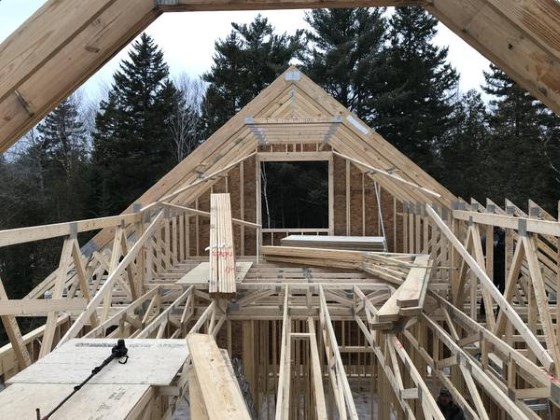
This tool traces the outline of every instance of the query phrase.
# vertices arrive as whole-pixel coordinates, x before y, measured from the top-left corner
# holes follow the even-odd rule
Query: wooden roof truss
[[[376,414],[380,419],[395,415],[442,419],[434,398],[440,385],[448,388],[456,400],[472,418],[554,418],[560,406],[558,328],[560,309],[555,299],[560,289],[560,222],[530,201],[528,215],[509,201],[503,209],[490,201],[484,206],[474,201],[468,204],[455,197],[302,74],[293,66],[139,199],[122,215],[61,224],[0,231],[0,247],[57,237],[64,238],[58,268],[23,299],[13,301],[0,289],[0,316],[12,342],[0,350],[0,369],[6,380],[38,359],[47,361],[75,340],[183,340],[201,333],[207,338],[189,338],[214,353],[213,341],[228,350],[225,358],[215,358],[223,383],[247,385],[228,389],[234,402],[216,414],[206,379],[199,376],[207,361],[202,353],[186,354],[175,379],[163,390],[147,383],[151,397],[137,395],[127,418],[143,418],[149,409],[155,419],[173,412],[191,377],[190,399],[200,409],[202,418],[227,418],[229,410],[253,413],[268,411],[267,418],[350,418]],[[236,256],[236,295],[209,294],[206,278],[208,260],[203,250],[193,254],[192,238],[203,235],[192,219],[227,220],[215,206],[206,210],[197,204],[221,187],[234,172],[259,167],[258,161],[336,160],[376,182],[394,198],[394,249],[390,253],[265,246],[258,198],[239,207],[257,206],[253,216],[230,217],[234,228],[253,232],[256,242],[254,252]],[[503,295],[493,284],[491,240],[483,251],[481,236],[493,237],[493,228],[505,229],[507,279]],[[14,316],[47,316],[45,325],[23,337]],[[361,386],[370,398],[382,402],[364,408],[355,394]],[[88,231],[99,231],[92,241],[80,247],[77,234]],[[226,367],[240,358],[243,374]]]

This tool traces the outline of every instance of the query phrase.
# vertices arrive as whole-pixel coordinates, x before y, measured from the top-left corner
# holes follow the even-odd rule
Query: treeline
[[[308,11],[305,18],[310,28],[291,35],[276,33],[266,18],[259,16],[250,24],[232,24],[232,31],[226,38],[216,42],[212,68],[197,81],[186,78],[173,81],[161,50],[148,35],[143,35],[134,43],[127,59],[121,63],[106,97],[92,110],[77,96],[72,96],[56,108],[11,151],[0,159],[1,200],[0,229],[117,214],[123,210],[260,92],[292,63],[297,63],[305,73],[453,192],[467,199],[473,197],[483,202],[487,196],[501,205],[506,197],[523,208],[530,197],[551,212],[555,209],[560,190],[560,123],[557,117],[494,66],[485,74],[484,99],[478,91],[460,92],[458,88],[459,75],[447,60],[447,50],[433,44],[438,22],[421,8],[403,7],[388,15],[384,9],[327,9]],[[20,297],[56,266],[60,247],[51,243],[0,249],[0,276],[8,282],[10,298]]]

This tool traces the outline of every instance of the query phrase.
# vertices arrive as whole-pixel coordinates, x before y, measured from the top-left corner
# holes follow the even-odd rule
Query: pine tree
[[[316,9],[306,12],[305,20],[310,26],[312,30],[304,31],[308,42],[300,57],[307,75],[326,90],[331,95],[344,106],[355,112],[362,118],[367,120],[369,116],[367,112],[372,93],[379,82],[378,62],[383,48],[386,29],[386,21],[383,16],[385,9],[381,8],[357,8],[355,9]]]
[[[547,202],[540,203],[547,208],[551,214],[555,214],[560,211],[560,117],[548,109],[545,112],[545,125],[543,137],[543,147],[545,159],[545,164],[547,175],[544,187],[547,192]]]
[[[78,110],[78,100],[75,96],[64,101],[52,111],[38,127],[39,136],[38,143],[34,147],[41,150],[29,150],[42,160],[43,179],[42,181],[48,201],[46,205],[51,213],[46,222],[53,222],[79,219],[86,216],[85,210],[87,186],[87,172],[89,168],[88,153],[89,153],[88,134]]]
[[[285,70],[301,45],[299,39],[301,35],[301,30],[292,36],[275,34],[273,26],[268,22],[267,18],[258,15],[250,25],[232,23],[233,30],[225,39],[217,41],[215,45],[216,51],[213,58],[214,62],[210,72],[203,75],[203,80],[209,83],[207,90],[203,108],[203,115],[207,136],[223,125]]]
[[[453,103],[452,98],[458,82],[458,75],[446,60],[448,49],[435,46],[432,41],[437,32],[437,20],[419,7],[397,7],[390,19],[389,46],[383,55],[382,64],[377,70],[384,78],[378,96],[372,99],[373,118],[371,123],[384,137],[423,168],[437,177],[439,175],[438,156],[447,132],[453,124]]]
[[[128,58],[120,64],[120,68],[115,74],[113,83],[107,99],[101,102],[100,110],[97,114],[94,136],[94,162],[97,172],[96,181],[99,186],[95,197],[98,214],[113,214],[123,210],[168,171],[174,164],[174,146],[169,121],[179,105],[179,95],[174,85],[170,80],[168,67],[164,60],[162,52],[148,35],[144,34],[133,45]]]
[[[488,162],[490,152],[489,147],[490,143],[489,138],[488,120],[489,116],[484,102],[479,92],[471,90],[460,97],[455,106],[454,119],[457,124],[449,131],[441,151],[442,159],[444,163],[444,170],[441,178],[444,185],[454,193],[468,201],[472,197],[484,203],[490,185],[492,181],[488,176],[489,171]]]
[[[544,206],[550,206],[550,195],[544,187],[547,183],[550,174],[543,143],[546,123],[550,120],[543,104],[518,85],[496,66],[492,64],[490,71],[485,73],[485,80],[484,91],[495,98],[490,102],[492,112],[490,120],[491,136],[491,162],[490,177],[494,180],[490,193],[492,198],[499,202],[506,198],[524,208],[529,198]]]

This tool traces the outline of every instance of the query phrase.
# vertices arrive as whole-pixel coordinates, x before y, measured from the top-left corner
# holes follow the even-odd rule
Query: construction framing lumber
[[[117,389],[116,371],[108,371],[93,398],[80,400],[81,410],[98,407],[98,396],[117,391],[128,397],[120,412],[128,420],[169,418],[188,391],[193,418],[239,418],[232,410],[240,410],[244,416],[281,419],[372,418],[443,418],[434,398],[439,387],[447,387],[468,418],[493,419],[559,418],[560,410],[559,366],[560,220],[530,201],[528,214],[507,199],[503,210],[493,202],[460,201],[294,67],[290,68],[136,202],[139,211],[112,217],[0,232],[0,247],[63,236],[58,267],[21,300],[7,295],[0,281],[0,314],[11,342],[0,350],[0,375],[11,383],[0,399],[15,410],[15,394],[59,395],[61,382],[74,387],[78,377],[70,367],[52,373],[54,367],[70,359],[66,350],[105,353],[118,338],[131,343],[131,355],[153,347],[143,364],[123,365],[138,381]],[[261,163],[303,160],[328,160],[329,227],[262,228]],[[216,246],[236,255],[228,286],[236,289],[211,289],[208,279],[212,270],[207,251]],[[16,318],[40,315],[48,316],[45,325],[22,337]],[[313,247],[278,246],[286,236],[313,235]],[[311,135],[291,140],[293,133],[313,127],[321,129],[335,127],[316,144]],[[372,237],[389,252],[349,249]],[[79,245],[77,232],[101,229],[90,243]],[[491,239],[499,228],[506,234],[503,249],[496,248]],[[166,346],[172,346],[178,359],[161,364],[159,355],[170,355]],[[261,141],[252,129],[265,127],[270,144]],[[384,168],[403,181],[370,172],[371,168]],[[493,267],[498,251],[505,252],[505,267]],[[225,279],[215,262],[217,284]],[[3,407],[0,403],[0,418],[8,417]],[[228,395],[221,393],[221,384],[227,384]],[[155,384],[145,377],[165,379]],[[105,10],[121,3],[115,0]],[[36,382],[47,377],[50,383]]]
[[[243,419],[251,419],[236,379],[228,367],[221,352],[218,348],[214,339],[211,335],[197,334],[188,334],[187,339],[192,365],[192,373],[190,379],[190,386],[197,389],[196,396],[199,400],[191,400],[191,404],[196,407],[201,407],[192,420],[219,420],[228,418]]]
[[[514,79],[556,112],[560,112],[560,43],[556,28],[560,27],[560,6],[555,0],[526,0],[517,2],[513,5],[503,0],[479,0],[468,2],[453,0],[442,2],[403,0],[338,0],[322,1],[296,0],[272,2],[259,0],[249,1],[163,1],[141,0],[136,2],[133,10],[128,9],[126,0],[97,0],[88,2],[87,7],[76,6],[71,0],[50,0],[0,45],[0,119],[6,122],[0,129],[0,152],[4,151],[55,106],[75,89],[136,35],[165,11],[246,10],[328,7],[361,7],[418,5],[426,8],[473,47],[502,68]],[[39,34],[45,32],[41,28],[57,28],[44,36],[40,44],[33,41]],[[65,77],[55,79],[62,63],[72,63],[65,67]]]

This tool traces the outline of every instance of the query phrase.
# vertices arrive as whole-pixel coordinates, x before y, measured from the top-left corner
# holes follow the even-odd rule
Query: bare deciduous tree
[[[176,79],[175,83],[180,95],[175,113],[168,120],[174,143],[177,162],[181,161],[197,147],[203,140],[199,122],[201,111],[201,106],[205,89],[203,82],[199,79],[191,79],[187,74],[183,74]]]

